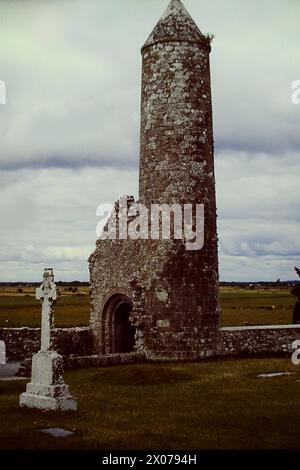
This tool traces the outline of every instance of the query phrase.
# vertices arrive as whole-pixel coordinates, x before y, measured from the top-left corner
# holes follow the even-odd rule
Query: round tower
[[[204,247],[199,251],[177,254],[169,268],[178,297],[189,298],[188,305],[193,312],[194,324],[201,320],[202,329],[206,326],[215,328],[219,326],[220,320],[218,293],[218,267],[214,156],[210,64],[211,38],[202,34],[180,0],[172,0],[142,49],[142,82],[140,172],[140,201],[148,207],[153,203],[166,204],[204,204]],[[173,269],[176,264],[180,266],[178,276]],[[178,288],[182,284],[184,292],[179,293]],[[172,310],[177,311],[176,305],[172,305]]]
[[[132,239],[98,239],[95,251],[90,258],[91,286],[91,325],[94,336],[95,353],[127,352],[130,348],[151,359],[160,358],[195,359],[213,354],[216,350],[220,318],[218,288],[218,267],[212,118],[211,92],[209,59],[210,49],[210,40],[202,34],[180,1],[172,0],[165,12],[142,49],[143,65],[142,78],[141,130],[140,181],[140,201],[150,209],[150,204],[204,204],[204,248],[187,249],[184,239]]]

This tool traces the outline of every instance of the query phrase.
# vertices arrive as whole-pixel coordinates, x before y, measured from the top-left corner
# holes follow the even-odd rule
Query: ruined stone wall
[[[111,319],[106,316],[106,305],[114,295],[122,294],[132,302],[133,307],[131,318],[138,331],[136,350],[145,354],[149,359],[159,356],[164,357],[172,355],[193,359],[207,355],[208,350],[215,350],[218,324],[214,321],[210,326],[202,313],[204,308],[211,309],[213,320],[216,306],[200,297],[198,285],[192,276],[197,276],[196,269],[191,274],[190,267],[194,255],[190,252],[186,252],[182,242],[143,240],[107,240],[97,242],[97,249],[90,259],[91,285],[91,327],[93,331],[95,340],[95,353],[108,354],[112,352],[111,345]]]
[[[8,360],[22,361],[40,350],[40,339],[41,335],[40,328],[25,328],[0,328],[0,340],[4,341],[6,345],[6,351]],[[54,347],[56,351],[64,356],[76,355],[79,356],[83,356],[91,354],[93,349],[93,338],[91,330],[88,328],[59,328],[54,330]]]
[[[284,354],[292,354],[292,342],[300,339],[300,326],[292,325],[275,325],[273,326],[234,327],[221,328],[219,332],[217,355],[224,356],[246,356]]]
[[[192,334],[188,327],[184,327],[179,331],[173,332],[168,323],[158,319],[157,324],[149,325],[149,334],[152,338],[153,343],[158,342],[157,351],[154,344],[152,350],[145,349],[144,353],[134,356],[130,354],[123,354],[107,356],[107,359],[92,355],[93,351],[92,342],[92,334],[90,328],[78,328],[56,329],[55,334],[55,349],[65,357],[65,364],[69,368],[101,366],[135,362],[139,360],[197,360],[217,356],[228,357],[232,356],[237,357],[267,355],[291,355],[293,341],[300,340],[300,325],[284,325],[222,328],[210,339],[206,336],[201,339],[198,334]],[[8,359],[20,361],[30,357],[40,349],[40,328],[1,328],[0,333],[0,340],[5,340]],[[166,349],[166,345],[173,346]]]

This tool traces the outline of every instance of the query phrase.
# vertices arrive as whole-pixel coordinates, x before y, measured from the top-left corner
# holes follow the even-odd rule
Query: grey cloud
[[[125,171],[106,169],[85,168],[80,170],[52,169],[26,171],[22,170],[15,172],[16,178],[9,186],[0,187],[0,217],[1,221],[0,242],[0,280],[39,280],[44,266],[53,265],[59,279],[88,279],[88,268],[87,259],[90,253],[94,250],[96,238],[96,227],[98,220],[96,216],[96,208],[103,203],[113,203],[123,194],[137,194],[137,173],[133,171]],[[1,175],[11,178],[12,172]]]
[[[1,148],[1,169],[56,167],[93,165],[133,167],[138,162],[139,133],[140,79],[141,62],[139,50],[167,4],[161,0],[142,2],[138,0],[91,1],[76,0],[72,2],[72,16],[68,0],[43,1],[31,0],[26,2],[3,0],[1,4],[3,20],[0,36],[1,78],[6,81],[8,90],[7,105],[0,108]],[[194,0],[186,0],[186,5],[203,31],[215,32],[216,37],[212,52],[212,70],[216,147],[221,151],[225,149],[266,153],[295,151],[300,149],[300,107],[291,104],[291,83],[299,77],[299,49],[298,22],[300,7],[299,2],[265,1],[254,0],[251,5],[236,0],[226,1],[226,9],[222,0],[215,0],[204,5]]]
[[[7,84],[7,105],[0,107],[0,280],[39,280],[44,265],[54,265],[59,278],[67,280],[88,278],[86,258],[95,245],[96,207],[102,202],[113,202],[122,194],[137,193],[139,141],[140,85],[141,60],[139,50],[166,6],[168,0],[115,0],[111,2],[91,0],[44,0],[1,0],[0,77]],[[296,0],[254,0],[250,2],[235,0],[214,0],[205,3],[194,0],[184,0],[186,6],[203,31],[216,34],[211,56],[216,154],[216,168],[220,246],[221,279],[254,279],[293,278],[293,266],[299,259],[299,241],[300,107],[291,104],[291,83],[299,78],[299,23],[300,3]]]

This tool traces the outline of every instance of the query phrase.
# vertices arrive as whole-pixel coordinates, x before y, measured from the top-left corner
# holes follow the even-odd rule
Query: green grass
[[[292,324],[292,315],[295,299],[287,288],[272,288],[256,290],[230,288],[223,288],[221,292],[222,322],[222,326],[238,326],[246,323],[250,325],[285,324]]]
[[[41,320],[41,304],[32,296],[12,296],[0,296],[0,327],[19,327],[23,326],[32,327],[39,327]],[[88,295],[68,295],[60,298],[55,307],[55,323],[56,327],[84,326],[88,325],[90,311]]]
[[[65,375],[72,392],[78,399],[79,410],[75,413],[42,413],[35,410],[19,409],[18,396],[25,388],[25,382],[0,382],[0,447],[14,449],[187,449],[299,448],[300,439],[300,384],[295,381],[300,378],[300,366],[293,366],[289,358],[281,359],[265,359],[231,360],[183,364],[142,364],[75,371]],[[38,430],[46,427],[61,427],[75,431],[75,436],[59,439],[44,435]],[[257,379],[257,373],[294,370],[299,374],[269,379]]]
[[[222,326],[237,326],[246,324],[253,325],[280,324],[290,324],[292,321],[293,306],[296,301],[287,288],[278,288],[258,289],[254,290],[234,288],[229,287],[220,289],[220,295],[222,311]],[[25,326],[32,327],[40,327],[41,306],[35,298],[32,291],[28,291],[27,295],[19,294],[15,292],[4,292],[0,290],[0,326],[15,327]],[[61,297],[57,303],[55,309],[55,323],[57,327],[86,326],[89,324],[89,317],[90,311],[88,291],[84,289],[79,295],[73,294],[66,294]]]

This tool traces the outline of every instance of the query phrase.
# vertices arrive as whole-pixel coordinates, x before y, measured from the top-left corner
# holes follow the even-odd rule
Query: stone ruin
[[[56,296],[52,272],[47,273],[43,288],[36,293],[43,302],[42,350],[33,357],[32,381],[20,399],[20,405],[52,409],[76,409],[76,402],[69,394],[68,387],[64,384],[62,359],[53,349],[63,355],[68,368],[101,366],[134,361],[141,359],[160,360],[168,359],[194,360],[211,356],[228,357],[264,355],[291,355],[293,342],[299,338],[300,324],[232,327],[221,328],[218,292],[218,268],[212,115],[210,69],[210,38],[202,34],[179,0],[172,1],[143,47],[139,201],[146,206],[167,204],[202,203],[205,209],[204,228],[204,247],[200,250],[187,251],[183,240],[135,239],[113,239],[100,237],[90,258],[90,287],[91,309],[90,328],[53,329],[53,306]],[[0,337],[5,341],[10,358],[21,360],[37,352],[39,343],[39,329],[16,329],[2,328]],[[118,201],[111,217],[116,219],[119,233],[122,220],[122,201]],[[123,197],[127,208],[135,207],[134,197]],[[294,310],[294,323],[298,323],[299,300]],[[299,288],[292,292],[300,299]],[[131,217],[127,227],[138,218]],[[44,299],[44,288],[48,293]]]
[[[216,347],[217,330],[220,326],[220,313],[218,291],[218,266],[214,164],[214,150],[210,68],[211,38],[202,34],[180,0],[172,0],[165,12],[142,48],[142,81],[139,202],[148,208],[153,204],[203,204],[205,212],[204,221],[204,247],[200,250],[187,251],[182,240],[173,239],[167,240],[98,239],[94,253],[90,257],[91,328],[93,332],[95,354],[123,353],[134,351],[148,358],[168,358],[195,359],[212,355]],[[127,201],[129,207],[135,203],[130,196]],[[121,216],[116,204],[116,217]]]

